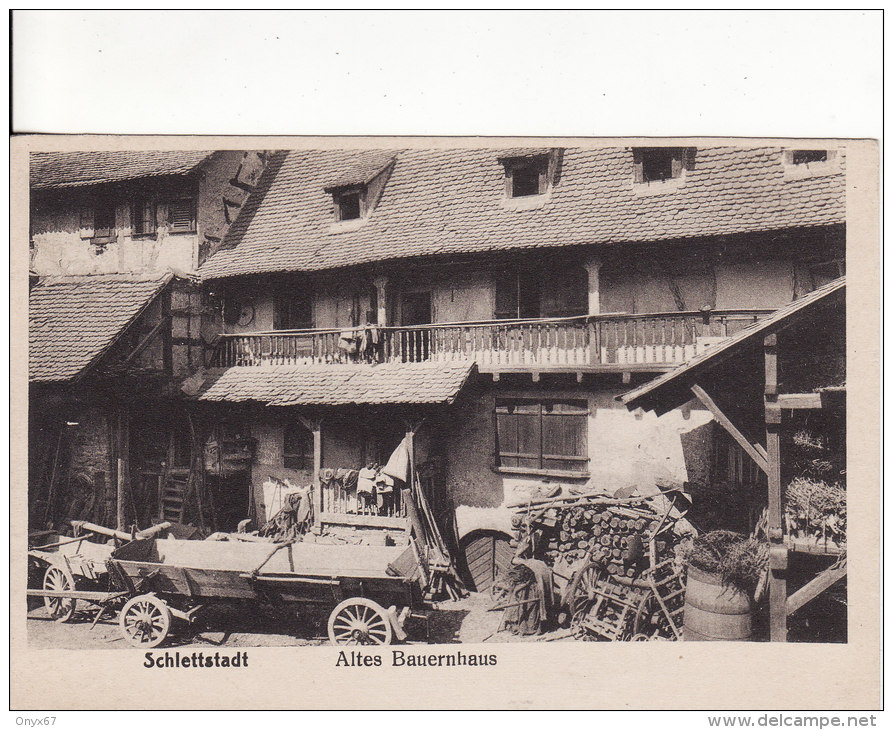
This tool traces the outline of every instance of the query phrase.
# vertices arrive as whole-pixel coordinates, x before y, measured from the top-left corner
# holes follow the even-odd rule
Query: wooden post
[[[313,444],[313,486],[315,499],[314,510],[314,530],[318,533],[321,529],[321,516],[323,508],[323,504],[322,485],[320,475],[322,468],[323,452],[321,424],[321,420],[318,419],[312,422]]]
[[[115,433],[116,439],[116,468],[117,476],[116,503],[116,526],[118,530],[126,530],[126,517],[124,508],[128,482],[130,477],[129,470],[129,415],[122,405],[118,409]],[[136,505],[131,505],[134,510]]]
[[[783,542],[783,504],[780,445],[781,411],[778,404],[777,335],[771,334],[764,338],[765,381],[764,402],[767,442],[768,511],[767,524],[770,543],[769,561],[770,641],[786,642],[787,626],[787,575],[788,552]]]
[[[413,480],[415,476],[414,457],[414,430],[410,426],[407,430],[405,438],[407,447],[409,464],[406,484],[402,489],[402,496],[410,522],[415,533],[416,540],[423,545],[427,544],[425,531],[420,517],[418,511],[412,489]]]
[[[603,263],[598,257],[592,257],[584,265],[588,275],[588,315],[596,315],[600,313],[600,269]]]
[[[383,327],[388,325],[387,316],[387,293],[388,277],[384,275],[373,278],[373,283],[376,289],[377,297],[377,325]]]

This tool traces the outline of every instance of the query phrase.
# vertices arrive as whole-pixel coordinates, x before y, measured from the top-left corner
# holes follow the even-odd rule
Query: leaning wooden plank
[[[789,615],[814,599],[841,579],[846,576],[847,570],[846,562],[836,566],[832,566],[787,598],[786,605],[786,610]]]
[[[735,440],[764,472],[768,473],[768,463],[766,458],[756,449],[719,408],[710,396],[699,385],[692,385],[691,390],[698,399],[720,424]]]

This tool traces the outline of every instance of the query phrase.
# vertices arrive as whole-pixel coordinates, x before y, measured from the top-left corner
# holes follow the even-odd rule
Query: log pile
[[[603,564],[608,573],[616,576],[633,577],[648,567],[650,544],[653,540],[657,562],[673,557],[683,531],[673,529],[682,516],[665,497],[620,499],[590,495],[542,501],[513,517],[518,553],[541,560],[553,567],[562,564],[570,566],[584,559],[592,559]]]

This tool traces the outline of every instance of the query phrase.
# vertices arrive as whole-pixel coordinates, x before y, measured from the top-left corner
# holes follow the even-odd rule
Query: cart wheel
[[[328,622],[328,635],[331,642],[337,645],[386,645],[391,643],[393,633],[390,621],[384,609],[375,602],[365,598],[349,598],[337,605],[330,615]]]
[[[43,583],[44,590],[58,591],[73,591],[75,587],[73,578],[68,572],[57,566],[50,565],[44,574]],[[55,597],[45,597],[44,601],[49,616],[58,622],[67,622],[72,618],[75,612],[77,603],[75,599],[66,599]]]
[[[667,638],[675,635],[653,593],[649,592],[643,596],[638,605],[633,625],[633,633],[642,634],[650,639]]]
[[[577,570],[574,575],[568,593],[568,607],[571,624],[575,625],[585,618],[596,603],[596,590],[598,581],[604,577],[605,570],[600,563],[590,560]]]
[[[127,601],[119,614],[119,625],[125,639],[131,644],[138,647],[155,647],[162,643],[169,634],[172,618],[170,609],[162,600],[151,594],[147,594],[134,597]]]

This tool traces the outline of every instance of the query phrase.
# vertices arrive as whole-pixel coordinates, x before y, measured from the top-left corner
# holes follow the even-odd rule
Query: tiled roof
[[[148,276],[106,275],[51,277],[39,282],[31,291],[29,297],[29,380],[38,382],[69,381],[82,374],[107,350],[134,319],[145,309],[172,278],[170,272]]]
[[[340,365],[239,366],[216,372],[208,371],[209,376],[198,392],[198,399],[203,401],[258,402],[273,406],[316,405],[331,406],[357,404],[450,404],[455,398],[473,370],[474,364],[403,363]]]
[[[333,200],[324,190],[370,153],[344,150],[277,152],[222,246],[200,270],[205,279],[275,271],[318,270],[407,257],[588,244],[604,244],[719,235],[841,223],[845,220],[845,149],[838,150],[835,174],[786,180],[782,148],[737,148],[712,146],[699,149],[682,183],[633,184],[633,157],[630,148],[565,149],[550,196],[540,208],[526,209],[505,205],[504,167],[499,160],[505,150],[489,149],[401,150],[375,211],[362,225],[346,230],[333,225]]]
[[[757,337],[761,341],[763,337],[782,328],[793,316],[811,309],[839,292],[841,299],[845,296],[846,277],[840,277],[751,324],[724,341],[708,348],[705,352],[686,363],[620,396],[620,400],[631,410],[638,408],[653,409],[658,406],[661,413],[690,400],[689,382],[696,374],[710,369],[751,345]],[[675,401],[669,401],[675,395]]]
[[[105,151],[101,152],[62,152],[32,153],[30,159],[31,188],[75,187],[149,177],[186,174],[194,169],[213,153],[208,151]]]
[[[346,162],[344,166],[339,169],[332,170],[332,179],[326,183],[325,188],[330,189],[349,186],[367,184],[395,159],[397,155],[397,151],[379,150],[371,150],[360,154]]]

